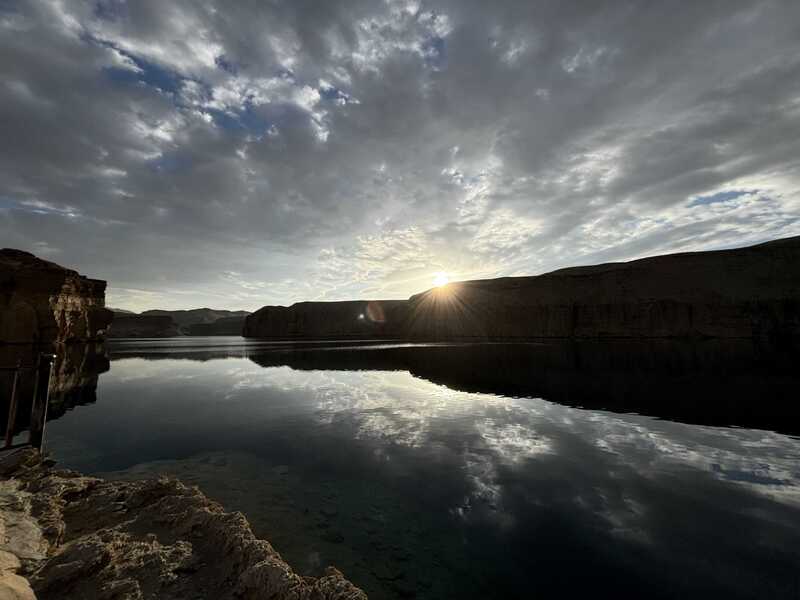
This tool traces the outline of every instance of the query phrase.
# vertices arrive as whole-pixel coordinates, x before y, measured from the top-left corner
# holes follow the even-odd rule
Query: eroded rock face
[[[356,332],[363,337],[380,337],[391,330],[391,336],[414,340],[505,340],[547,338],[660,338],[683,337],[789,339],[800,336],[800,236],[740,249],[667,255],[628,262],[564,269],[540,276],[457,282],[413,296],[406,302],[392,302],[390,325],[372,329],[361,327],[352,319],[358,303],[302,303],[287,307],[265,307],[247,318],[244,333],[245,337],[282,338],[352,337]]]
[[[105,281],[88,278],[54,263],[40,259],[29,253],[12,249],[1,249],[0,254],[0,343],[38,343],[88,341],[102,338],[113,317],[113,313],[105,308]]]
[[[366,595],[331,566],[321,578],[300,577],[292,570],[268,542],[255,538],[242,513],[226,513],[219,505],[205,497],[196,487],[187,487],[173,479],[115,482],[81,476],[75,472],[53,470],[31,451],[17,457],[12,464],[0,465],[0,475],[11,478],[11,486],[31,502],[27,513],[32,516],[48,545],[46,556],[29,560],[22,573],[27,575],[38,598],[156,599],[216,598],[221,599],[366,600]]]

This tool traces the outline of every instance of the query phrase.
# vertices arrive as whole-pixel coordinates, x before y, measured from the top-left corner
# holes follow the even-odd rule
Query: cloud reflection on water
[[[70,466],[99,470],[119,470],[167,458],[190,462],[208,452],[245,452],[268,465],[288,464],[296,481],[282,493],[315,497],[317,487],[330,484],[342,498],[339,511],[348,551],[369,560],[377,551],[361,543],[357,529],[366,526],[364,514],[377,509],[382,536],[413,554],[413,570],[450,573],[467,590],[503,581],[508,595],[519,593],[521,582],[533,568],[539,569],[541,590],[579,589],[584,583],[559,579],[566,564],[580,560],[583,574],[602,588],[604,578],[625,577],[620,595],[655,588],[666,596],[689,591],[698,594],[760,589],[762,577],[773,581],[778,598],[791,583],[790,566],[800,564],[800,440],[764,430],[707,427],[654,419],[650,417],[571,408],[539,398],[517,398],[455,390],[397,370],[296,370],[286,366],[264,367],[243,358],[192,360],[126,358],[113,361],[111,372],[101,377],[97,404],[52,424],[53,447],[69,449],[69,443],[98,450]],[[472,580],[475,564],[484,564],[488,580]],[[233,462],[214,477],[236,478]],[[260,493],[254,483],[247,484],[250,495]]]

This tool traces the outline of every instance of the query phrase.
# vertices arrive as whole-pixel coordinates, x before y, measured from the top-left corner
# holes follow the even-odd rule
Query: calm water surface
[[[782,431],[708,426],[584,408],[594,397],[609,407],[675,398],[675,405],[706,391],[707,379],[688,377],[682,372],[626,374],[608,356],[576,370],[574,352],[552,360],[560,349],[536,347],[543,368],[519,371],[520,348],[461,349],[384,344],[356,350],[329,344],[308,349],[250,342],[236,338],[181,339],[119,342],[110,346],[111,369],[99,377],[95,402],[74,408],[48,425],[47,446],[63,466],[110,477],[135,477],[167,472],[199,486],[228,509],[244,511],[258,536],[266,537],[301,574],[316,574],[333,563],[374,598],[543,598],[556,597],[629,598],[800,598],[800,443],[790,422]],[[784,377],[772,388],[761,386],[765,401],[796,392],[795,382]],[[711,381],[723,387],[726,378],[702,359]],[[507,391],[491,382],[515,382]],[[692,423],[708,422],[701,413]]]

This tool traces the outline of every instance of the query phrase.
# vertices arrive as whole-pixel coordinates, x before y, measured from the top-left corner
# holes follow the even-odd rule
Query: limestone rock
[[[81,276],[77,272],[38,258],[29,253],[12,249],[1,249],[0,254],[0,343],[39,343],[84,341],[102,338],[113,317],[113,313],[105,308],[105,294],[106,282]]]
[[[11,571],[0,571],[0,598],[4,600],[36,600],[36,596],[30,586],[29,582],[24,578]]]
[[[217,599],[366,600],[366,595],[334,568],[329,568],[321,578],[300,577],[267,542],[255,538],[245,517],[239,513],[227,513],[216,503],[207,498],[195,487],[188,487],[173,479],[111,482],[53,469],[24,456],[3,472],[13,478],[5,486],[31,500],[31,511],[37,518],[50,546],[48,554],[32,573],[30,579],[38,598],[155,599],[213,598]]]

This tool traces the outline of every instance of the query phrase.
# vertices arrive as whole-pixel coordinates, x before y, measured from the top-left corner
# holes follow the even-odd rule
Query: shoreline
[[[206,497],[196,486],[188,486],[173,478],[126,481],[109,481],[55,468],[55,463],[31,449],[15,451],[0,458],[0,592],[23,600],[71,597],[128,600],[152,598],[198,599],[205,598],[366,600],[366,594],[347,580],[335,567],[328,567],[321,578],[305,577],[296,574],[269,542],[257,539],[243,513],[226,513],[218,503]]]

